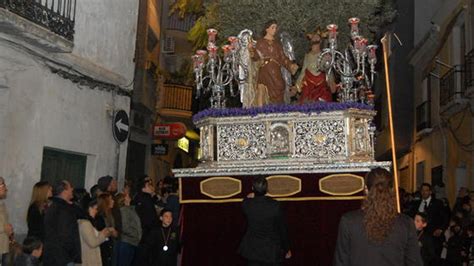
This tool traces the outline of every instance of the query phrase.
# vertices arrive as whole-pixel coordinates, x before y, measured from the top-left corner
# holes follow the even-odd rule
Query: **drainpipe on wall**
[[[447,182],[446,178],[447,174],[448,159],[448,155],[447,138],[446,133],[444,129],[444,123],[441,117],[440,110],[440,105],[437,112],[436,113],[438,121],[438,123],[437,127],[439,127],[442,138],[443,149],[442,152],[442,162],[443,166],[442,177],[442,181],[445,186],[444,189],[444,196],[446,196],[446,186]],[[435,61],[436,65],[438,66],[442,66],[449,69],[455,68],[454,67],[448,64],[443,62],[438,58],[437,57]],[[441,79],[439,75],[440,74],[430,73],[431,74],[435,77],[439,79]],[[439,86],[438,87],[438,92],[441,93]],[[437,72],[439,73],[439,71],[438,67],[437,68]]]

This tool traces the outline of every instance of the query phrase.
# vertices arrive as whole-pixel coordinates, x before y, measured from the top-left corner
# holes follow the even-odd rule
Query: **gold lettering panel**
[[[351,174],[334,174],[325,177],[319,180],[319,188],[321,192],[331,195],[340,196],[352,195],[358,193],[364,189],[364,179],[363,177]]]
[[[234,178],[228,177],[212,177],[207,179],[200,182],[200,189],[201,193],[211,198],[216,199],[228,198],[241,193],[242,189],[242,185],[240,180]]]
[[[269,176],[266,178],[268,182],[268,191],[267,195],[271,197],[286,197],[294,195],[301,191],[301,181],[299,178],[287,175],[276,175],[274,176]]]

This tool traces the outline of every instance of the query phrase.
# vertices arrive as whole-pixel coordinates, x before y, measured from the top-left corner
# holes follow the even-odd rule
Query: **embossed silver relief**
[[[351,118],[351,130],[349,135],[351,146],[351,156],[355,159],[372,158],[372,150],[373,148],[370,134],[369,133],[369,126],[370,120],[366,118]]]
[[[218,139],[218,160],[234,160],[257,159],[262,159],[266,158],[266,146],[265,127],[263,123],[253,124],[236,124],[218,125],[217,129]]]
[[[212,161],[213,159],[213,126],[211,125],[207,125],[209,126],[204,126],[200,128],[201,148],[202,155],[200,160],[204,162],[208,161]]]
[[[337,158],[345,155],[346,151],[346,140],[344,130],[344,120],[315,120],[313,121],[295,122],[295,151],[294,158],[306,158],[310,157],[320,159],[332,161],[337,160]]]
[[[279,122],[281,123],[275,123],[271,125],[270,130],[270,134],[269,153],[272,157],[279,156],[290,156],[290,130],[288,124]]]

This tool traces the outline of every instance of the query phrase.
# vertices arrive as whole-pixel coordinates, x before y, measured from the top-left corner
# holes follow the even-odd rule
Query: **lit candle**
[[[196,53],[197,55],[204,56],[208,53],[207,52],[206,50],[197,50]]]
[[[207,30],[208,38],[208,42],[216,43],[215,42],[215,38],[217,34],[217,30],[212,28],[211,28]]]
[[[233,48],[231,45],[224,45],[220,48],[222,49],[224,53],[224,57],[227,57]]]
[[[360,19],[356,17],[353,17],[348,20],[348,21],[350,25],[351,29],[351,34],[352,38],[356,38],[354,37],[359,36],[359,30],[358,25],[360,21]]]
[[[218,49],[216,45],[212,42],[209,42],[208,46],[207,47],[208,53],[209,51],[209,57],[210,55],[211,59],[215,59],[217,55],[217,51]]]
[[[354,43],[354,47],[357,52],[361,51],[360,50],[361,42],[361,37],[359,36],[355,36],[353,39]]]
[[[232,46],[232,47],[234,50],[238,48],[238,38],[234,36],[230,36],[229,38],[228,36],[228,40]]]
[[[204,58],[207,53],[205,50],[197,50],[195,55],[193,56],[192,56],[194,67],[194,69],[199,69],[204,63]]]
[[[376,45],[369,45],[368,47],[367,45],[368,55],[368,60],[370,64],[376,64],[377,60],[376,55],[376,49],[379,47]]]
[[[356,36],[354,39],[354,44],[355,48],[358,53],[363,53],[366,49],[367,43],[368,45],[368,40],[360,36]]]
[[[335,41],[337,36],[337,32],[338,26],[335,24],[329,24],[328,26],[327,24],[328,36],[329,41]]]
[[[193,69],[195,70],[199,69],[199,55],[195,54],[197,55],[193,55],[192,57],[193,65]]]

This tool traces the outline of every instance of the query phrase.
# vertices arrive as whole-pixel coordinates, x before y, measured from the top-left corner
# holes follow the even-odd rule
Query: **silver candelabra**
[[[358,18],[350,18],[348,21],[350,25],[350,36],[352,41],[348,48],[343,53],[337,50],[337,33],[338,26],[335,24],[330,24],[327,26],[328,34],[329,48],[324,48],[318,60],[318,63],[322,69],[326,71],[328,78],[333,71],[340,77],[340,88],[338,96],[340,102],[360,102],[373,104],[373,94],[371,90],[373,83],[375,71],[375,65],[377,61],[376,54],[377,45],[368,45],[368,40],[359,34],[359,29],[358,25],[360,21]],[[371,68],[367,70],[367,64]]]
[[[202,93],[211,92],[210,100],[212,108],[226,108],[226,88],[229,88],[231,96],[236,96],[235,83],[240,85],[246,81],[248,73],[247,68],[241,62],[239,54],[241,48],[246,49],[239,38],[232,36],[228,38],[229,44],[226,44],[221,47],[222,55],[219,55],[219,49],[216,43],[217,30],[213,29],[207,29],[208,41],[207,50],[199,50],[192,56],[197,90],[196,98],[200,97]]]

